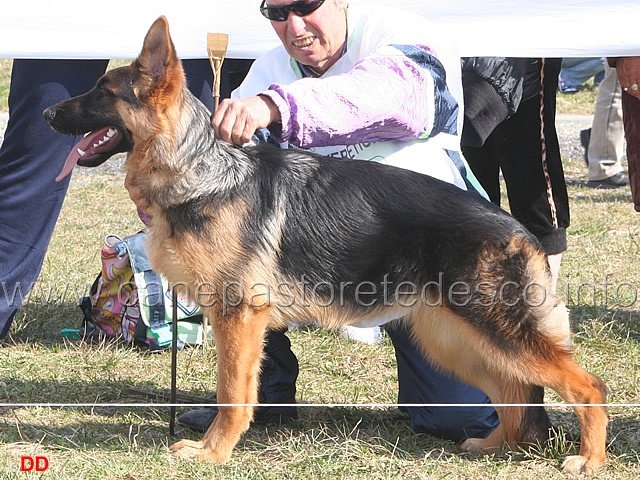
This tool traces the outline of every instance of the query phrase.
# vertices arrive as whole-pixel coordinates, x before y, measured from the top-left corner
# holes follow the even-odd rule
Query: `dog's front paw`
[[[603,465],[603,463],[597,463],[591,460],[586,457],[579,455],[571,456],[566,458],[561,467],[564,472],[572,474],[580,474],[593,475],[597,469]]]
[[[481,445],[482,439],[474,438],[468,438],[460,444],[461,450],[466,452],[473,453],[483,453],[483,449]]]
[[[231,454],[223,454],[209,448],[205,448],[203,441],[194,441],[184,439],[170,446],[170,451],[175,455],[182,458],[189,459],[197,458],[198,460],[216,463],[224,463],[229,460]]]
[[[501,445],[499,446],[495,444],[487,439],[477,438],[468,438],[460,444],[461,450],[469,453],[480,454],[489,454],[497,452],[501,450]]]
[[[195,441],[183,439],[175,443],[169,447],[171,453],[179,457],[187,459],[192,459],[198,457],[202,451],[203,447],[203,443],[200,441]]]

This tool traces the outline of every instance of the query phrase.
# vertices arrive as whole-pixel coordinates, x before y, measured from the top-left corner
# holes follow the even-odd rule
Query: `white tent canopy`
[[[178,53],[183,58],[206,57],[206,32],[229,33],[230,39],[228,58],[253,58],[277,44],[277,39],[269,22],[257,11],[261,0],[157,0],[146,2],[115,0],[99,3],[82,0],[32,0],[25,2],[7,2],[0,16],[0,56],[11,58],[133,58],[138,54],[145,32],[159,15],[167,16]],[[461,56],[500,56],[555,57],[640,55],[640,0],[388,0],[379,2],[411,10],[451,29],[452,40],[458,40]],[[350,0],[351,4],[370,5],[376,1]]]

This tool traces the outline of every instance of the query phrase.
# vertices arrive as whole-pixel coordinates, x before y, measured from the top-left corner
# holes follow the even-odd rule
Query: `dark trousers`
[[[496,127],[481,147],[463,147],[463,153],[478,180],[488,193],[492,202],[500,205],[500,191],[499,174],[501,169],[505,181],[511,213],[537,237],[548,254],[556,254],[567,250],[566,229],[569,225],[569,203],[555,123],[556,95],[561,59],[546,59],[543,73],[544,79],[541,94],[522,102],[516,113]],[[541,97],[544,110],[541,118]]]
[[[398,400],[400,404],[489,404],[489,399],[483,392],[433,368],[424,358],[413,343],[406,328],[399,325],[388,325],[386,329],[393,343],[396,352],[399,386]],[[410,407],[401,409],[409,414],[413,430],[419,433],[426,433],[458,442],[470,437],[486,437],[499,423],[497,413],[490,405],[486,407]],[[281,330],[268,333],[263,362],[263,369],[260,379],[260,401],[267,403],[292,403],[295,399],[295,383],[298,373],[298,362],[290,347],[289,340]],[[371,365],[371,380],[375,381],[375,365]]]
[[[420,433],[426,433],[454,441],[459,442],[467,438],[485,438],[499,423],[498,415],[484,392],[461,381],[449,374],[436,369],[427,362],[414,343],[406,326],[392,323],[387,325],[385,329],[392,341],[396,353],[399,387],[398,404],[488,404],[487,407],[476,406],[432,407],[400,407],[409,414],[413,431]]]
[[[71,149],[79,138],[60,134],[52,130],[43,118],[42,112],[46,107],[89,90],[104,72],[108,64],[108,60],[15,60],[13,64],[9,100],[9,120],[0,151],[0,337],[7,334],[14,315],[37,278],[69,184],[69,177],[58,183],[54,181]],[[190,89],[212,109],[212,74],[208,59],[184,61]]]

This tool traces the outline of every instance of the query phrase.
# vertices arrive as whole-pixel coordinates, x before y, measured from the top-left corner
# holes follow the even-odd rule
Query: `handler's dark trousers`
[[[434,369],[424,358],[411,339],[406,326],[395,324],[388,324],[385,329],[395,348],[397,363],[399,387],[398,404],[490,404],[489,398],[480,390],[458,380],[453,376]],[[436,406],[399,408],[408,413],[411,420],[412,429],[419,433],[426,433],[458,442],[468,438],[485,438],[499,423],[498,417],[493,407],[489,405],[485,407],[479,406],[456,406],[448,407]]]
[[[461,382],[452,376],[436,371],[423,357],[413,343],[406,328],[400,325],[387,325],[386,330],[392,341],[396,351],[399,385],[398,404],[489,404],[489,399],[482,391]],[[493,407],[489,406],[464,406],[444,407],[440,406],[400,408],[409,414],[413,430],[419,433],[426,433],[458,442],[470,437],[486,437],[499,423],[498,417]],[[273,331],[267,336],[263,369],[260,379],[260,401],[267,403],[290,403],[295,397],[295,384],[298,373],[298,362],[290,347],[290,343],[284,332]],[[375,365],[371,365],[371,381],[376,382]]]

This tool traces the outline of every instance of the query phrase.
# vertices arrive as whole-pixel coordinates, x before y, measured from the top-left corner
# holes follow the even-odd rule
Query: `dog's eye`
[[[101,96],[108,97],[110,98],[115,97],[115,93],[108,88],[104,87],[99,89]]]
[[[106,82],[100,81],[99,81],[96,86],[96,91],[99,95],[104,96],[112,96],[112,92],[109,89]]]

